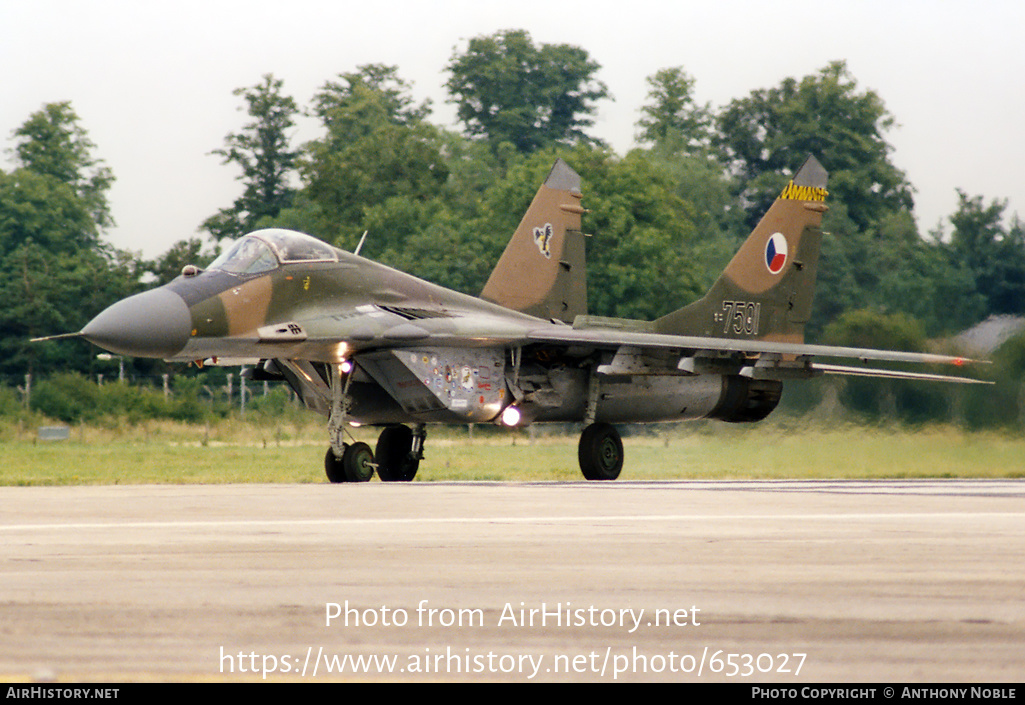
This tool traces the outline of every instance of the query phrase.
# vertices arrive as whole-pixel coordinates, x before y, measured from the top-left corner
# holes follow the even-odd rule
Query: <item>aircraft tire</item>
[[[332,449],[329,447],[326,454],[324,464],[327,477],[331,483],[339,483],[348,481],[344,469],[343,460],[336,457]]]
[[[412,453],[413,432],[409,427],[401,425],[387,427],[380,433],[375,452],[375,456],[377,460],[377,472],[381,480],[386,482],[401,481],[407,482],[413,480],[418,470],[419,461]]]
[[[347,482],[367,482],[373,477],[375,468],[373,452],[368,444],[360,442],[346,446],[342,459],[342,467]]]
[[[595,423],[586,427],[581,435],[578,447],[578,459],[582,473],[587,480],[617,480],[623,466],[624,452],[620,435],[613,425],[605,423]]]

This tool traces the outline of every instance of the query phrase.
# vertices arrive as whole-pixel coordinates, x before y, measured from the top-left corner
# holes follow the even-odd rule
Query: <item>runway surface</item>
[[[835,481],[542,483],[532,484],[458,483],[0,488],[0,678],[11,680],[283,680],[726,681],[741,682],[870,681],[1021,682],[1025,671],[1025,481]]]

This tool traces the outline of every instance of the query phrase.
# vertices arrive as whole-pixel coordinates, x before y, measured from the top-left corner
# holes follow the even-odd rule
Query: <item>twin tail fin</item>
[[[563,159],[558,159],[537,193],[481,293],[481,298],[511,309],[539,317],[571,323],[576,316],[586,314],[587,303],[584,236],[581,230],[581,215],[586,211],[581,205],[580,177]]]
[[[822,236],[821,219],[827,208],[825,204],[828,173],[813,156],[809,156],[766,213],[706,295],[701,299],[655,321],[655,330],[660,333],[708,337],[802,343],[804,339],[804,327],[810,316]]]

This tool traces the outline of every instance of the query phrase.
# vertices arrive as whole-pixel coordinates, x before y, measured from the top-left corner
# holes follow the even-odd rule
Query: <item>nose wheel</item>
[[[366,443],[358,442],[351,444],[346,444],[340,459],[330,447],[325,457],[325,470],[329,481],[333,483],[348,482],[365,482],[371,479],[375,471],[376,466],[372,450]]]
[[[408,482],[414,479],[423,456],[423,447],[426,433],[422,424],[414,429],[399,425],[386,427],[380,434],[375,453],[368,444],[361,442],[343,444],[340,457],[333,448],[329,448],[325,456],[325,472],[331,483],[370,481],[375,472],[383,482]]]

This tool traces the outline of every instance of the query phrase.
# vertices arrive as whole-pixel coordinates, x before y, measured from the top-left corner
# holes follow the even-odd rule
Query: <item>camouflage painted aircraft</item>
[[[173,361],[252,365],[251,378],[285,380],[309,408],[328,417],[330,444],[324,463],[331,482],[366,482],[376,472],[383,481],[412,481],[423,456],[426,424],[583,422],[578,462],[588,480],[615,480],[623,465],[623,444],[614,424],[711,418],[731,422],[756,422],[768,416],[780,402],[783,380],[842,374],[969,382],[959,377],[820,363],[824,359],[960,365],[965,361],[949,356],[803,344],[803,329],[810,315],[821,240],[827,171],[811,156],[794,176],[704,298],[651,322],[587,316],[580,177],[563,161],[556,161],[478,298],[448,290],[328,245],[304,234],[278,229],[256,231],[242,238],[204,271],[190,265],[171,283],[118,302],[95,317],[78,335],[114,353]],[[375,449],[350,437],[349,424],[383,426]]]

